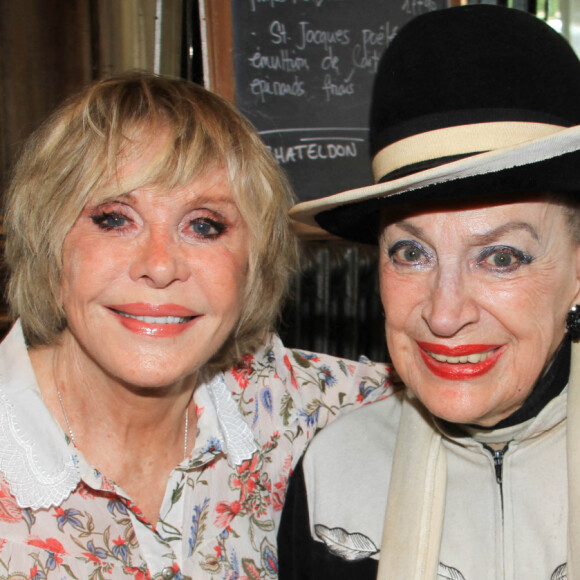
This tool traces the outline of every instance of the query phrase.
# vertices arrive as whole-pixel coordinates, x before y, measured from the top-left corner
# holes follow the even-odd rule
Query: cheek
[[[125,263],[129,254],[116,246],[104,247],[102,243],[88,242],[78,243],[74,238],[67,241],[63,249],[63,261],[62,280],[60,296],[62,301],[69,299],[79,299],[83,297],[98,294],[101,289],[110,285],[115,278],[122,272],[126,270]]]
[[[246,252],[237,252],[223,251],[219,250],[208,255],[198,264],[199,280],[205,287],[208,298],[218,305],[239,307],[244,296],[248,277],[248,257]]]
[[[421,323],[421,305],[425,299],[426,287],[419,276],[400,276],[386,268],[381,268],[380,287],[381,299],[385,314],[385,336],[391,360],[405,382],[410,382],[411,378],[407,373],[417,366],[414,362],[411,337],[414,328],[419,327]]]
[[[380,275],[380,291],[381,299],[385,314],[385,323],[387,332],[391,326],[399,328],[407,323],[412,315],[419,307],[422,302],[424,302],[427,291],[426,280],[420,276],[400,276],[386,266],[381,268]]]
[[[518,338],[526,338],[536,342],[544,343],[547,348],[553,340],[561,340],[564,329],[564,321],[572,295],[572,289],[562,277],[548,275],[535,277],[529,280],[519,281],[500,287],[481,287],[481,304],[499,321]]]

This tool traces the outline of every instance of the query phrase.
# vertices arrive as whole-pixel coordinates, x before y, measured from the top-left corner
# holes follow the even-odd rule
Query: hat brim
[[[322,198],[300,203],[293,207],[289,213],[292,219],[311,228],[321,228],[330,233],[350,240],[373,244],[377,242],[379,214],[382,209],[412,202],[419,212],[422,203],[474,200],[503,194],[534,193],[545,191],[556,192],[580,192],[580,126],[573,126],[549,135],[512,146],[474,155],[385,182],[346,191]]]

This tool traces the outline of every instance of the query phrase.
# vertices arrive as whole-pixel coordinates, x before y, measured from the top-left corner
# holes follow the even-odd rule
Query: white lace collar
[[[20,507],[40,508],[60,504],[77,485],[80,478],[78,466],[68,449],[61,429],[47,409],[42,399],[25,345],[20,325],[18,321],[0,347],[0,467]]]
[[[195,391],[195,402],[203,400],[207,411],[211,412],[214,416],[214,421],[217,426],[221,445],[230,466],[237,466],[252,456],[258,448],[252,431],[240,412],[226,384],[224,375],[220,373],[210,381],[201,385]]]
[[[71,450],[67,444],[62,430],[44,404],[28,354],[19,321],[0,345],[0,467],[20,507],[36,509],[60,505],[77,486],[81,478],[78,457]],[[221,442],[230,464],[237,465],[250,457],[258,449],[252,432],[242,417],[225,383],[225,378],[221,375],[199,388],[207,396],[216,415]]]

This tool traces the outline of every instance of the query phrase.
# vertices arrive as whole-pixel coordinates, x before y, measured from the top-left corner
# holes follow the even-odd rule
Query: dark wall
[[[91,80],[92,72],[90,21],[90,1],[66,0],[0,0],[0,186],[2,194],[7,184],[10,168],[23,141],[63,99]],[[7,323],[3,290],[0,294],[0,332],[5,330]],[[4,272],[0,267],[0,290],[4,288]],[[4,239],[0,229],[0,242]]]
[[[0,134],[2,162],[2,179],[5,184],[7,171],[21,142],[64,98],[91,80],[92,74],[89,3],[75,0],[0,0]]]

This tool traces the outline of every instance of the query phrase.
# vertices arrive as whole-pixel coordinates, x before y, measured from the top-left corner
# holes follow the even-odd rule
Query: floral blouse
[[[229,372],[197,388],[194,397],[198,418],[197,442],[189,457],[171,473],[157,524],[149,523],[124,491],[89,464],[65,434],[44,405],[25,346],[18,322],[0,346],[0,578],[5,579],[182,579],[252,579],[277,577],[276,533],[290,473],[312,436],[340,413],[391,394],[388,367],[361,359],[358,363],[284,347],[278,337],[272,336],[261,351],[247,356]]]

